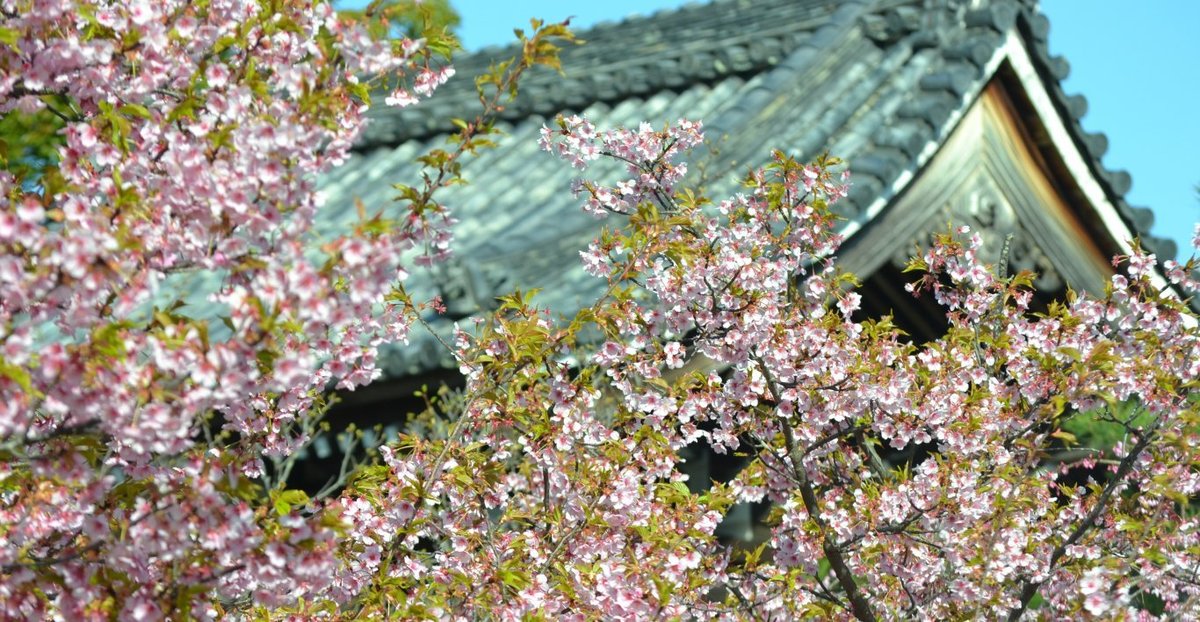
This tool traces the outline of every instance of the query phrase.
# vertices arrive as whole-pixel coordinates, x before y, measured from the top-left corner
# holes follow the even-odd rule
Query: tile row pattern
[[[600,225],[578,208],[568,189],[576,171],[537,149],[538,129],[557,113],[582,113],[602,127],[630,126],[644,120],[659,125],[679,118],[702,119],[711,142],[691,158],[711,197],[734,191],[733,179],[778,148],[805,159],[827,151],[847,159],[855,177],[852,191],[841,212],[850,221],[867,225],[869,205],[892,199],[898,181],[914,174],[989,80],[988,64],[1011,31],[1022,37],[1068,129],[1123,218],[1162,258],[1175,256],[1174,243],[1148,235],[1154,214],[1125,202],[1131,176],[1102,166],[1106,137],[1085,132],[1078,122],[1088,107],[1082,95],[1066,95],[1058,85],[1070,69],[1064,58],[1050,56],[1046,43],[1050,25],[1031,0],[717,0],[600,25],[578,34],[588,43],[563,51],[564,77],[550,71],[532,72],[498,124],[506,134],[499,147],[469,161],[462,170],[471,185],[446,189],[441,199],[461,221],[456,230],[457,260],[432,272],[414,274],[410,287],[417,298],[441,294],[452,308],[449,317],[428,318],[439,331],[449,332],[453,320],[486,311],[496,296],[516,288],[541,287],[540,301],[556,313],[572,313],[602,286],[580,270],[577,252],[598,234]],[[370,209],[388,205],[392,183],[420,178],[413,157],[444,144],[452,117],[469,117],[478,107],[472,77],[517,50],[493,47],[456,60],[457,75],[425,105],[376,115],[349,163],[328,175],[322,185],[328,200],[319,228],[333,233],[354,220],[356,197]],[[416,334],[412,345],[388,349],[381,357],[388,376],[399,377],[454,365],[433,338]],[[598,168],[599,176],[618,173],[614,165]]]

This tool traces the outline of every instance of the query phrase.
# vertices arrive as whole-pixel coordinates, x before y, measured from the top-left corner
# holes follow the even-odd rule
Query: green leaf
[[[1078,438],[1073,434],[1061,429],[1052,432],[1051,436],[1061,440],[1069,446],[1073,446],[1078,444]]]
[[[1079,361],[1083,359],[1082,353],[1077,349],[1073,347],[1065,346],[1061,346],[1058,350],[1069,357],[1074,361]]]
[[[308,495],[303,490],[285,490],[278,495],[275,507],[278,512],[281,505],[287,508],[281,514],[286,514],[293,508],[307,505],[309,501]]]
[[[152,119],[152,116],[148,108],[142,105],[132,103],[120,106],[119,110],[123,115],[136,117],[148,120]]]
[[[6,45],[14,51],[19,52],[18,42],[20,37],[20,32],[14,29],[5,27],[0,27],[0,42]]]
[[[309,501],[308,495],[303,490],[285,490],[273,494],[273,507],[276,513],[281,516],[289,514],[293,508],[307,505]]]
[[[270,374],[273,369],[274,363],[279,357],[280,353],[272,349],[264,349],[257,352],[256,359],[260,373],[266,374]]]
[[[6,377],[13,381],[28,395],[34,393],[31,382],[31,378],[27,370],[21,367],[8,362],[2,357],[0,357],[0,376]]]

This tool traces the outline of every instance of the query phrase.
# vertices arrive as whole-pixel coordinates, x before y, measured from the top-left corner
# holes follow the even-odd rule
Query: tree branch
[[[1053,573],[1056,565],[1068,548],[1076,543],[1094,526],[1096,521],[1106,509],[1113,494],[1121,486],[1141,454],[1149,445],[1153,439],[1158,425],[1144,434],[1121,462],[1114,476],[1105,487],[1092,509],[1076,527],[1070,535],[1052,551],[1046,572],[1047,578]],[[1022,587],[1018,605],[1013,608],[1007,618],[1009,622],[1015,622],[1021,618],[1032,600],[1046,579],[1037,581],[1026,580]]]
[[[865,597],[858,586],[833,535],[829,532],[828,527],[821,515],[819,502],[803,465],[802,457],[790,425],[784,420],[782,425],[789,455],[792,459],[794,472],[806,511],[817,526],[822,538],[822,550],[840,586],[846,594],[853,616],[862,622],[873,622],[877,619]]]

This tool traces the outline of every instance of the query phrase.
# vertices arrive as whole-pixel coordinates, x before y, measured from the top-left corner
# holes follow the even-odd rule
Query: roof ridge
[[[633,15],[616,22],[598,24],[575,33],[587,43],[562,49],[561,58],[566,78],[542,66],[529,71],[522,80],[522,89],[517,100],[507,105],[502,118],[515,119],[579,108],[598,102],[618,101],[629,97],[716,81],[731,76],[753,74],[775,66],[806,40],[810,32],[830,23],[830,18],[846,3],[833,0],[717,0],[708,4],[693,3],[647,15]],[[453,61],[458,73],[428,101],[414,108],[373,110],[372,121],[356,147],[361,150],[390,145],[454,130],[449,119],[474,116],[479,107],[472,78],[496,60],[518,53],[517,44],[487,47]],[[587,72],[571,71],[586,67]]]

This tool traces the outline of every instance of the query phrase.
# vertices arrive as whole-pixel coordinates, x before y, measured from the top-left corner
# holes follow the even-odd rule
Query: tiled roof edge
[[[576,62],[583,65],[596,56],[617,51],[619,39],[585,43],[573,64],[576,47],[563,49],[564,76],[545,68],[535,68],[522,77],[520,96],[506,106],[500,118],[511,121],[538,115],[543,117],[597,103],[609,103],[668,90],[684,89],[696,84],[713,83],[735,75],[747,76],[769,69],[784,60],[810,32],[802,28],[806,23],[821,27],[845,12],[823,13],[825,3],[809,3],[796,11],[812,10],[813,16],[800,16],[800,21],[780,22],[777,26],[748,32],[718,45],[703,41],[693,45],[668,45],[660,53],[610,62],[588,74],[571,75]],[[515,44],[488,47],[453,60],[457,74],[428,101],[408,109],[377,109],[355,149],[368,150],[455,131],[451,118],[471,118],[480,108],[472,80],[493,62],[518,55],[520,48]],[[576,33],[581,40],[617,29],[655,31],[657,23],[690,13],[725,11],[735,14],[744,0],[717,0],[709,4],[690,3],[674,9],[662,9],[648,16],[636,15],[614,22],[603,22]],[[585,49],[588,44],[599,48]]]
[[[1047,89],[1059,110],[1077,146],[1088,159],[1088,163],[1123,219],[1138,234],[1144,248],[1155,253],[1162,259],[1174,259],[1179,249],[1173,240],[1152,235],[1151,230],[1154,223],[1154,213],[1149,207],[1133,207],[1124,199],[1132,184],[1132,179],[1128,171],[1108,169],[1103,163],[1102,158],[1108,147],[1108,138],[1102,133],[1088,133],[1080,123],[1088,108],[1086,97],[1081,94],[1067,95],[1060,84],[1070,73],[1070,64],[1064,57],[1051,55],[1048,44],[1051,25],[1048,18],[1033,7],[1025,6],[1021,12],[1019,26],[1038,69],[1042,74]]]
[[[881,131],[872,144],[849,163],[855,181],[848,199],[853,217],[847,233],[852,234],[872,219],[911,183],[953,131],[974,100],[978,98],[991,75],[1006,33],[1011,29],[1017,13],[1010,5],[998,3],[960,12],[952,2],[932,12],[918,9],[914,5],[883,2],[878,9],[862,17],[863,34],[881,47],[917,55],[936,49],[941,57],[914,84],[917,90],[898,108],[892,121],[895,125],[920,129],[899,143],[891,140],[887,132]]]

